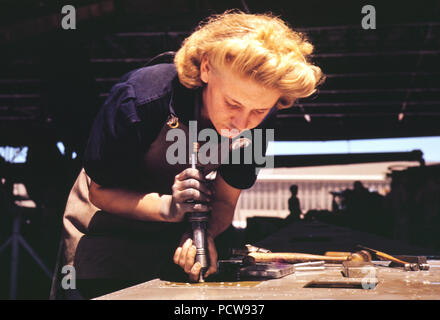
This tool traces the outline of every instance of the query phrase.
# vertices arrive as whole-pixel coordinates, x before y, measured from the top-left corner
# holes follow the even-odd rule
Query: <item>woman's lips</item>
[[[226,137],[233,138],[239,135],[240,133],[241,132],[237,129],[232,129],[228,127],[225,127],[221,129],[221,135]]]

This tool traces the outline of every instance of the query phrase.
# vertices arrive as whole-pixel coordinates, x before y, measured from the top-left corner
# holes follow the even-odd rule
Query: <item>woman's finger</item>
[[[196,262],[191,269],[190,274],[189,272],[189,277],[191,281],[196,282],[199,280],[200,273],[201,269],[201,264],[198,262]]]
[[[190,188],[191,189],[186,189],[177,193],[176,197],[177,201],[182,202],[190,200],[206,202],[210,202],[211,198],[206,195],[200,191],[199,190]]]
[[[195,261],[196,251],[197,251],[196,246],[192,245],[189,249],[187,253],[187,255],[185,259],[185,264],[184,269],[185,273],[190,273]]]
[[[204,182],[206,181],[204,176],[199,169],[187,168],[176,176],[176,179],[182,181],[193,178],[202,182]]]
[[[182,248],[182,250],[179,257],[178,263],[183,269],[185,266],[185,259],[187,255],[188,251],[192,244],[192,239],[187,239],[183,245]]]
[[[192,189],[196,189],[204,193],[205,195],[209,196],[213,193],[212,192],[206,183],[191,178],[180,182],[178,184],[178,188],[179,190]]]

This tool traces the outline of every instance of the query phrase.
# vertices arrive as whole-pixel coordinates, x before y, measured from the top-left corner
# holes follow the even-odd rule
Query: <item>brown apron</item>
[[[64,231],[64,264],[74,265],[77,279],[150,279],[158,277],[162,263],[172,263],[173,254],[179,243],[180,239],[189,226],[187,222],[177,223],[147,222],[124,218],[101,210],[93,205],[89,200],[89,190],[91,179],[82,169],[69,195],[63,219]],[[169,165],[166,159],[166,149],[175,141],[166,141],[166,133],[172,128],[165,122],[157,138],[150,146],[143,159],[143,171],[139,173],[145,180],[148,189],[144,193],[153,192],[165,194],[170,194],[175,175],[188,168],[190,164],[181,164]],[[217,170],[219,164],[209,164],[204,167],[204,174]],[[188,144],[188,127],[181,122],[179,128],[185,130]]]

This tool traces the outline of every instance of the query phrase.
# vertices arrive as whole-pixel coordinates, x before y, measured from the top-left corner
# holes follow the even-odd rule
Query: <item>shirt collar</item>
[[[189,89],[182,85],[179,80],[177,76],[173,79],[173,89],[171,98],[170,103],[170,111],[175,114],[176,118],[177,116],[181,122],[187,125],[189,124],[189,121],[194,120],[198,121],[200,120],[202,104],[202,88],[193,89]]]

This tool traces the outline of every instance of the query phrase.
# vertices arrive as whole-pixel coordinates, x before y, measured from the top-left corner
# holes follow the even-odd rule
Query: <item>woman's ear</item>
[[[206,84],[209,82],[210,68],[209,62],[205,55],[202,59],[200,67],[200,80]]]

